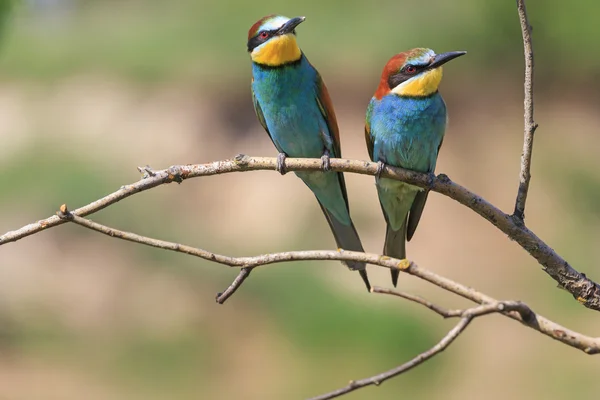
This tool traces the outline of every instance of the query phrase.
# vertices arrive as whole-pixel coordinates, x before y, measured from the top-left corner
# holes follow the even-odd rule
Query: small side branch
[[[530,172],[534,134],[538,126],[534,121],[533,115],[534,111],[533,90],[534,66],[534,58],[531,35],[531,27],[529,24],[526,9],[525,0],[517,0],[517,7],[522,33],[524,49],[525,67],[524,90],[524,137],[523,150],[521,158],[520,173],[520,179],[514,213],[514,217],[523,222],[526,201],[528,193],[531,176]]]
[[[403,298],[409,301],[422,305],[436,313],[444,318],[449,318],[459,316],[464,310],[451,310],[437,305],[419,296],[413,295],[408,293],[402,292],[398,290],[385,288],[375,286],[370,291],[374,293],[391,295]]]
[[[243,267],[240,271],[234,280],[223,293],[217,293],[216,300],[217,303],[222,304],[234,294],[237,290],[249,276],[253,268],[247,267]]]

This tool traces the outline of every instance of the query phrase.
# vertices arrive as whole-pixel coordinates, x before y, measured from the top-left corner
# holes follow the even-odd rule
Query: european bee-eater
[[[343,174],[330,171],[329,156],[341,158],[339,131],[332,103],[326,87],[319,73],[310,63],[297,44],[295,28],[304,21],[304,17],[289,18],[270,14],[257,22],[249,29],[247,47],[252,60],[252,92],[255,111],[258,119],[279,152],[278,159],[278,171],[284,175],[285,156],[304,158],[321,158],[324,172],[296,172],[297,176],[310,188],[316,197],[326,217],[339,248],[352,251],[364,251],[360,240],[349,213],[348,199]],[[367,276],[365,263],[349,262],[345,264],[352,270],[358,270],[368,289],[370,285]]]
[[[432,50],[424,48],[416,48],[392,57],[384,67],[378,87],[367,108],[365,134],[370,159],[379,163],[379,172],[384,164],[426,173],[433,172],[445,132],[447,120],[446,106],[438,90],[442,77],[442,64],[467,53],[462,51],[450,52],[436,55]],[[403,182],[377,177],[376,185],[381,206],[387,225],[383,254],[400,259],[406,259],[405,241],[412,238],[421,216],[429,192]],[[399,274],[399,270],[391,270],[392,282],[396,287]]]

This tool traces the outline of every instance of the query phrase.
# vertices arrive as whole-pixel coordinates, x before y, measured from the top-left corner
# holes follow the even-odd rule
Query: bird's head
[[[303,17],[288,18],[283,16],[273,15],[269,15],[256,22],[250,29],[248,33],[248,38],[247,47],[253,62],[260,64],[274,67],[297,61],[301,58],[301,51],[297,44],[295,28],[306,19]]]
[[[425,97],[431,95],[437,91],[442,78],[442,65],[455,58],[467,53],[464,51],[456,51],[439,54],[435,54],[433,50],[425,48],[417,48],[397,54],[390,59],[383,70],[380,83],[374,97],[379,99],[388,94],[393,93],[400,96],[413,97]]]

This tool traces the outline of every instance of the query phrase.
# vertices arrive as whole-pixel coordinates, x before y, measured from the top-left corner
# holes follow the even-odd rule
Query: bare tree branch
[[[524,138],[523,149],[521,158],[520,179],[514,213],[514,217],[522,221],[524,220],[525,205],[528,193],[531,176],[530,172],[534,133],[538,126],[534,121],[533,116],[534,109],[533,92],[534,64],[534,57],[531,36],[531,26],[529,25],[525,2],[524,0],[517,0],[517,6],[522,33],[524,49],[525,67],[524,90]]]
[[[422,268],[407,260],[400,260],[375,254],[346,251],[317,250],[305,251],[295,251],[265,254],[251,257],[232,257],[221,255],[201,249],[177,243],[151,238],[128,232],[121,231],[89,220],[69,212],[66,205],[62,205],[57,217],[65,221],[70,221],[87,228],[104,234],[111,237],[194,256],[207,260],[232,267],[240,267],[248,269],[281,262],[317,260],[358,261],[389,268],[395,268],[427,281],[443,289],[482,305],[498,304],[499,301],[476,290]],[[536,314],[526,306],[516,302],[511,304],[510,309],[506,309],[501,313],[541,333],[565,344],[583,351],[588,354],[595,354],[600,352],[600,338],[593,338],[568,329],[556,323]]]
[[[378,386],[385,381],[410,370],[445,350],[468,326],[473,319],[492,313],[499,313],[509,311],[514,307],[519,308],[520,306],[513,302],[495,302],[488,304],[482,305],[460,311],[456,316],[461,316],[460,320],[437,344],[426,351],[418,355],[409,361],[399,366],[380,374],[367,378],[350,382],[347,386],[339,389],[310,399],[311,400],[326,400],[335,398],[364,387],[372,385]],[[386,292],[376,292],[379,293],[388,293]],[[393,294],[399,295],[397,292]]]
[[[515,241],[542,265],[544,270],[563,288],[572,294],[577,300],[589,308],[600,312],[600,286],[575,269],[549,246],[531,231],[519,220],[503,212],[489,202],[442,174],[436,176],[393,167],[386,165],[382,172],[383,177],[402,181],[437,192],[455,200],[477,213]],[[94,213],[134,194],[171,182],[181,182],[186,179],[236,172],[263,170],[275,170],[277,162],[276,158],[255,157],[240,155],[232,160],[217,161],[211,163],[174,166],[164,170],[152,171],[139,181],[123,187],[105,197],[73,211],[74,215],[84,216]],[[15,241],[41,231],[66,222],[56,215],[0,236],[0,245]],[[331,169],[335,171],[374,175],[377,170],[377,163],[358,160],[338,159],[331,158]],[[322,171],[321,159],[308,159],[286,158],[286,167],[287,171]]]

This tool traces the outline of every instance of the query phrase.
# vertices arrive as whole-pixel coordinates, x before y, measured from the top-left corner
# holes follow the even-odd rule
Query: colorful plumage
[[[367,108],[365,134],[369,155],[373,161],[380,162],[380,169],[385,164],[426,173],[434,171],[438,155],[445,132],[447,119],[446,106],[438,90],[442,77],[442,64],[467,53],[460,51],[436,55],[431,49],[417,48],[393,56],[384,67],[379,85]],[[405,183],[376,176],[376,185],[381,207],[387,224],[385,242],[383,251],[384,255],[400,259],[406,259],[405,241],[412,238],[423,211],[427,197],[428,191]],[[392,270],[392,282],[396,287],[399,274],[399,270]]]
[[[285,157],[321,158],[325,172],[300,172],[296,173],[314,193],[326,217],[339,248],[360,252],[364,251],[360,240],[350,216],[346,188],[342,173],[329,171],[329,157],[341,157],[339,133],[335,113],[326,87],[319,73],[309,62],[297,45],[295,27],[304,21],[304,17],[288,18],[281,16],[271,15],[261,19],[250,28],[248,35],[248,50],[252,59],[252,89],[254,105],[257,117],[279,152],[278,161],[278,169],[283,175]],[[358,270],[368,289],[370,289],[365,263],[348,262],[347,266],[353,270]]]

